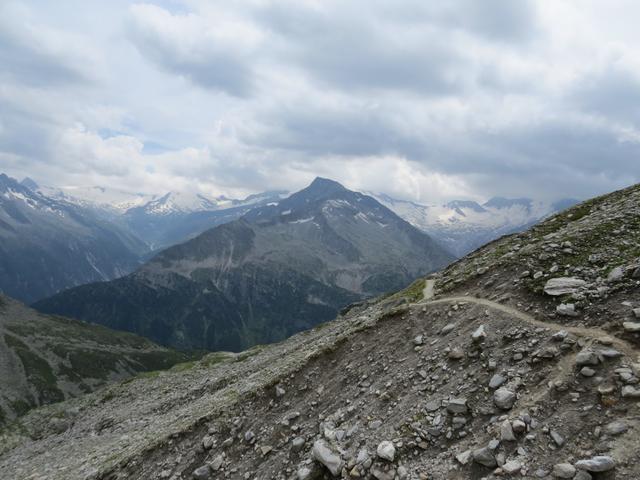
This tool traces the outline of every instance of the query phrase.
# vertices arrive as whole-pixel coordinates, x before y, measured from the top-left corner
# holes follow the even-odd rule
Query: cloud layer
[[[610,4],[592,1],[460,0],[445,2],[362,0],[342,3],[336,0],[249,0],[242,2],[194,0],[135,3],[119,0],[98,5],[81,2],[8,2],[0,6],[0,170],[54,184],[95,184],[153,192],[184,188],[234,195],[272,188],[296,189],[318,175],[333,177],[353,188],[384,191],[395,196],[430,202],[456,198],[483,199],[493,195],[530,196],[540,198],[587,197],[640,181],[639,141],[640,91],[640,34],[632,21],[640,9],[633,1],[616,0]]]

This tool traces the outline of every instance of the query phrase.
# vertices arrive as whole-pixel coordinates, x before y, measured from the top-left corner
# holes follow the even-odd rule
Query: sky
[[[276,0],[169,0],[150,2],[75,0],[1,0],[0,5],[0,170],[18,178],[29,176],[45,186],[97,185],[148,194],[189,189],[235,197],[270,189],[297,190],[319,175],[335,179],[354,189],[383,192],[399,198],[425,202],[459,199],[482,200],[496,195],[542,199],[587,198],[640,181],[640,4],[631,0],[537,0],[451,0],[443,3],[420,0]]]

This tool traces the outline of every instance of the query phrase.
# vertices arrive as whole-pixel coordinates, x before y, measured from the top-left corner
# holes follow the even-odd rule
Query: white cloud
[[[155,193],[183,187],[234,195],[270,188],[296,189],[318,175],[338,179],[352,188],[381,191],[421,201],[503,195],[544,197],[591,196],[638,180],[640,72],[640,34],[634,22],[640,7],[628,0],[616,0],[605,5],[596,1],[546,0],[535,2],[457,0],[445,3],[378,0],[347,2],[305,0],[224,2],[208,0],[167,0],[142,4],[118,0],[98,4],[50,4],[35,0],[4,3],[0,9],[0,109],[0,170],[57,183],[107,184]]]

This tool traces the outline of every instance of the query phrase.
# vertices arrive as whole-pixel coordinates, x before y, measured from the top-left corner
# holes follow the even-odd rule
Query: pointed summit
[[[32,179],[30,177],[26,177],[21,181],[21,185],[22,185],[30,190],[35,192],[39,189],[39,185]]]
[[[304,199],[309,201],[326,199],[340,193],[349,192],[344,186],[337,182],[323,177],[316,177],[310,185],[290,197],[292,199]]]

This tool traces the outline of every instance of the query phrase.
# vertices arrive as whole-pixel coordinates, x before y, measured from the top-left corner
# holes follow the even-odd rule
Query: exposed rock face
[[[38,310],[84,319],[144,335],[160,343],[184,349],[198,349],[239,351],[253,345],[278,341],[296,332],[334,318],[342,307],[365,298],[402,288],[418,277],[446,265],[454,258],[429,238],[370,197],[351,191],[330,180],[318,179],[308,187],[277,204],[253,209],[240,220],[216,227],[185,243],[165,250],[133,274],[110,282],[87,285],[70,290],[35,304]]]
[[[452,479],[505,477],[637,480],[640,476],[637,454],[640,338],[623,327],[623,322],[632,321],[638,304],[637,279],[631,275],[640,265],[640,187],[636,187],[582,204],[522,234],[496,241],[428,279],[435,297],[416,302],[415,288],[353,307],[335,321],[271,346],[254,349],[216,362],[203,360],[189,367],[115,386],[69,402],[35,410],[20,419],[19,428],[3,431],[0,446],[0,469],[9,479],[47,476],[47,480],[78,480],[88,478],[187,478],[202,465],[218,466],[213,478],[297,478]],[[573,293],[558,297],[543,293],[547,280],[559,277],[582,279],[587,283]],[[574,303],[579,316],[557,315],[560,303]],[[65,424],[53,421],[61,411],[72,409],[78,413]],[[624,277],[609,283],[607,273],[623,264]],[[378,455],[378,447],[392,441],[394,455]],[[487,335],[481,342],[474,341],[473,333],[482,325]],[[465,353],[460,359],[448,356],[455,349]]]

